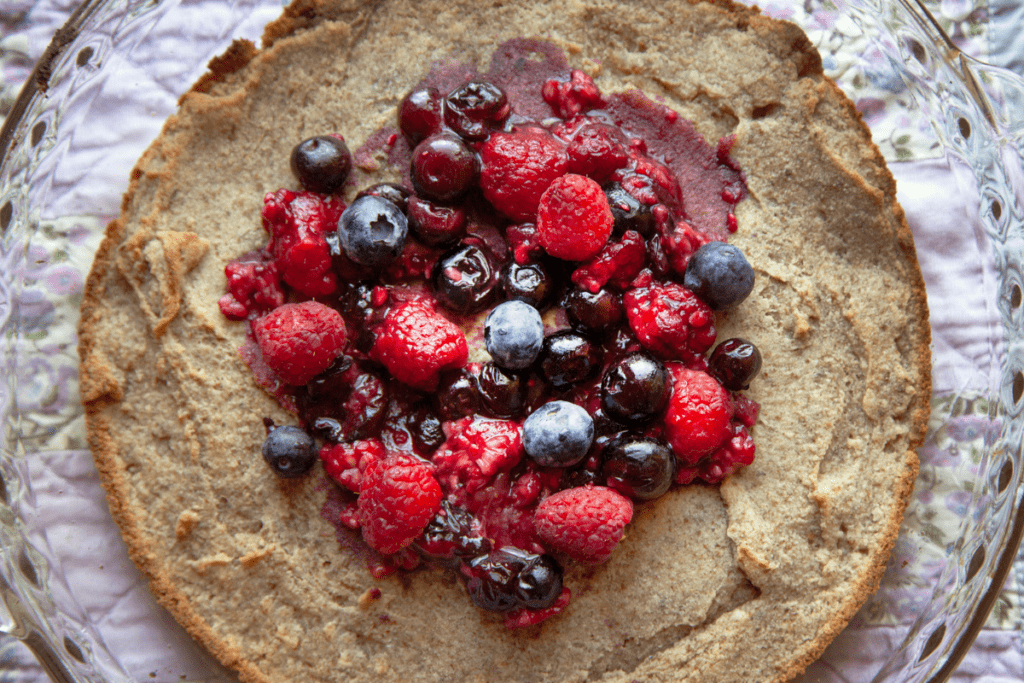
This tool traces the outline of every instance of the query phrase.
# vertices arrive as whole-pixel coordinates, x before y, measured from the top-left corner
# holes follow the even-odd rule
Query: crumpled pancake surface
[[[91,444],[116,520],[158,599],[193,635],[246,681],[558,681],[702,681],[747,683],[788,680],[816,658],[878,584],[913,483],[930,393],[929,332],[923,283],[892,178],[851,103],[822,75],[820,60],[799,30],[727,1],[423,2],[297,2],[266,32],[262,51],[237,43],[188,94],[137,167],[119,219],[111,224],[88,282],[81,326],[82,387]],[[356,545],[342,545],[321,510],[331,488],[320,470],[299,481],[278,480],[262,462],[263,418],[296,422],[256,385],[238,354],[247,326],[223,318],[218,309],[226,262],[266,243],[259,214],[266,191],[297,186],[287,164],[292,146],[311,135],[340,131],[353,149],[394,120],[396,104],[434,63],[452,59],[485,65],[497,44],[524,35],[555,43],[607,93],[636,87],[680,112],[711,142],[735,134],[732,155],[746,174],[750,195],[736,207],[740,229],[733,239],[758,272],[755,291],[737,310],[719,319],[719,339],[742,335],[760,347],[765,367],[748,394],[761,404],[756,461],[719,486],[679,487],[655,502],[638,505],[626,538],[606,564],[566,572],[574,598],[565,613],[529,630],[507,631],[499,619],[474,607],[454,576],[430,569],[373,580]],[[388,175],[380,159],[357,159],[361,186]]]

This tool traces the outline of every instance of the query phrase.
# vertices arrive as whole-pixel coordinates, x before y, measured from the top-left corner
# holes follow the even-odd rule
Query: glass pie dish
[[[108,515],[86,445],[76,387],[75,325],[83,281],[106,223],[115,216],[131,168],[186,90],[235,37],[258,38],[262,25],[281,12],[278,2],[101,1],[82,4],[51,45],[0,133],[0,313],[4,370],[0,399],[4,427],[0,465],[0,591],[4,606],[0,628],[29,645],[52,678],[59,681],[233,680],[149,598],[144,581],[133,568]],[[827,70],[855,100],[893,168],[920,251],[932,310],[935,359],[933,413],[916,489],[892,559],[878,592],[801,681],[939,681],[951,674],[984,623],[1012,566],[1024,525],[1021,508],[1024,353],[1019,334],[1024,298],[1024,242],[1021,227],[1024,174],[1018,149],[1024,84],[1010,74],[966,57],[955,40],[964,25],[910,1],[802,3],[768,3],[766,13],[802,24],[822,54]]]

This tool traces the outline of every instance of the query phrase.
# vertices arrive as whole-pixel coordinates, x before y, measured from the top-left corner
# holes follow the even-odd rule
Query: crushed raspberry
[[[370,463],[363,474],[358,501],[358,507],[363,536],[367,543],[378,552],[388,554],[395,553],[408,546],[421,534],[440,508],[442,496],[441,489],[433,475],[433,467],[426,462],[405,454],[393,453],[383,459]]]
[[[680,467],[677,471],[675,480],[677,484],[688,485],[698,478],[712,484],[719,483],[739,468],[751,464],[755,458],[756,446],[745,426],[737,422],[733,422],[730,426],[731,436],[727,442],[708,457],[694,465],[687,467]]]
[[[444,425],[447,438],[431,459],[437,468],[436,476],[444,485],[445,489],[453,493],[458,504],[466,506],[469,496],[488,485],[499,472],[508,472],[521,461],[525,452],[522,445],[520,425],[516,422],[478,417],[467,417]]]
[[[517,129],[509,133],[497,133],[491,136],[480,150],[481,167],[480,184],[485,197],[503,214],[517,222],[534,222],[541,196],[553,181],[567,172],[568,163],[563,142],[538,126]]]
[[[415,389],[432,392],[436,387],[440,373],[445,370],[464,367],[468,359],[468,346],[463,332],[453,323],[436,312],[432,302],[423,298],[415,298],[401,303],[389,310],[377,331],[377,336],[369,356],[385,365],[395,378]]]
[[[753,427],[757,420],[760,407],[758,403],[744,394],[736,393],[732,394],[733,402],[733,406],[734,418],[748,428]]]
[[[572,282],[592,293],[596,293],[608,283],[621,290],[627,289],[647,263],[647,244],[637,231],[628,230],[619,241],[607,243],[600,253],[590,261],[574,271],[571,277]]]
[[[561,552],[578,561],[593,564],[607,560],[623,536],[625,527],[632,520],[633,506],[630,500],[611,488],[596,486],[584,486],[564,490],[547,497],[538,505],[534,518],[537,534],[552,549]]]
[[[666,166],[651,159],[642,152],[633,149],[629,166],[615,171],[612,175],[612,180],[619,182],[628,192],[641,202],[651,205],[662,203],[677,211],[683,209],[682,191],[675,176]]]
[[[572,70],[568,82],[553,79],[547,80],[542,89],[542,97],[555,111],[562,119],[569,119],[585,111],[602,106],[603,102],[600,92],[590,76],[579,70]]]
[[[263,314],[285,303],[285,295],[276,263],[265,259],[261,253],[252,252],[230,262],[224,267],[228,292],[219,300],[218,304],[223,314],[230,319],[242,320],[252,313]]]
[[[612,234],[614,219],[605,194],[599,185],[592,179],[577,174],[567,174],[554,181],[542,195],[538,209],[537,226],[540,243],[551,256],[572,261],[586,261],[598,255]]]
[[[626,149],[626,140],[620,130],[606,124],[596,123],[584,127],[577,131],[569,141],[567,148],[567,154],[570,173],[585,175],[600,183],[606,182],[615,171],[626,166],[629,161],[629,156]]]
[[[710,375],[704,372],[686,368],[677,363],[668,363],[667,367],[672,377],[673,387],[664,422],[664,434],[670,446],[682,465],[691,466],[710,455],[731,437],[732,403],[728,392]]]
[[[504,626],[509,629],[517,629],[535,625],[562,612],[568,605],[571,599],[571,590],[567,587],[563,587],[562,593],[551,607],[544,609],[536,609],[518,608],[505,613],[504,620]]]
[[[654,284],[628,291],[623,298],[630,326],[643,346],[662,359],[689,362],[698,361],[714,343],[716,335],[713,311],[692,292],[681,285],[672,282],[664,284]]]
[[[662,231],[662,243],[670,266],[674,272],[681,276],[685,273],[690,258],[701,246],[710,240],[699,235],[687,221],[679,220]]]
[[[337,311],[315,301],[294,304],[285,304],[253,322],[252,329],[264,361],[286,384],[303,385],[328,368],[343,351],[347,336],[343,319]]]
[[[283,281],[300,293],[310,297],[330,295],[337,290],[337,279],[331,268],[332,258],[326,236],[337,229],[338,221],[345,207],[344,203],[332,196],[326,196],[311,192],[297,192],[281,189],[265,195],[262,216],[263,225],[271,237],[268,247],[275,259]]]
[[[326,473],[341,485],[355,493],[359,493],[364,471],[372,464],[384,458],[386,454],[383,444],[375,438],[351,443],[325,443],[321,448],[319,454]]]

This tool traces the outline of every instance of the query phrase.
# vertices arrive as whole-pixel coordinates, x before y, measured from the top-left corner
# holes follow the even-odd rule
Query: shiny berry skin
[[[682,465],[691,466],[713,453],[733,436],[730,424],[733,412],[729,394],[715,378],[705,372],[688,369],[678,363],[671,363],[667,365],[672,383],[672,393],[665,413],[664,426],[664,436]]]
[[[398,126],[410,144],[414,146],[431,135],[440,131],[442,123],[442,99],[440,93],[432,87],[414,89],[404,97],[398,108]]]
[[[342,213],[338,226],[339,243],[345,254],[353,261],[361,265],[373,268],[384,268],[395,260],[403,250],[408,232],[407,218],[396,205],[391,202],[376,196],[365,196],[355,201]]]
[[[716,311],[727,310],[735,307],[750,295],[753,289],[755,276],[752,266],[740,250],[732,244],[714,241],[701,246],[690,258],[684,275],[683,284]]]
[[[522,413],[526,403],[528,382],[522,375],[504,371],[497,365],[493,363],[487,363],[482,366],[478,380],[480,397],[486,412],[495,417],[504,418],[517,417]]]
[[[287,384],[298,386],[306,383],[328,368],[343,352],[347,336],[343,318],[337,311],[317,302],[308,301],[295,304],[284,304],[253,323],[252,329],[265,363]]]
[[[484,339],[486,348],[496,364],[508,370],[524,370],[534,363],[541,350],[544,337],[543,321],[537,309],[521,301],[510,301],[497,305],[486,317],[484,325]]]
[[[675,472],[675,457],[667,445],[656,439],[648,437],[625,437],[612,442],[604,448],[601,476],[606,481],[606,485],[635,500],[652,500],[659,497],[668,491],[673,481]]]
[[[535,222],[541,196],[553,181],[565,174],[567,170],[567,160],[564,143],[544,129],[537,127],[529,127],[506,133],[494,133],[480,149],[481,164],[480,183],[485,198],[501,213],[516,222]]]
[[[331,194],[341,187],[348,178],[352,167],[352,156],[343,138],[328,135],[309,138],[300,143],[293,149],[290,159],[291,170],[304,188],[318,193]]]
[[[601,405],[610,416],[627,424],[637,425],[648,422],[662,413],[666,407],[671,391],[670,379],[666,367],[659,361],[646,353],[633,353],[617,361],[607,369],[602,380],[601,395]]]
[[[435,297],[442,306],[456,313],[466,314],[480,311],[489,306],[496,294],[499,276],[488,251],[482,247],[469,243],[463,243],[454,247],[441,256],[435,265],[432,274]]]
[[[484,610],[499,612],[505,612],[521,607],[532,609],[545,609],[553,605],[562,592],[562,569],[552,557],[527,552],[512,546],[507,546],[487,555],[474,558],[468,565],[467,570],[470,576],[466,586],[472,601]]]
[[[553,181],[542,195],[538,205],[537,228],[540,243],[550,256],[571,261],[587,261],[600,253],[611,235],[614,221],[606,196],[597,183],[588,177],[574,174],[567,174]]]
[[[590,292],[584,289],[573,289],[566,297],[564,303],[566,315],[571,325],[575,328],[591,334],[603,335],[615,329],[625,318],[625,310],[621,296],[609,290],[602,289],[595,293]]]
[[[540,263],[519,264],[514,260],[509,260],[502,272],[500,278],[501,288],[507,299],[523,301],[540,310],[546,307],[553,297],[554,289],[554,283],[546,268]]]
[[[374,196],[389,201],[399,208],[403,213],[407,213],[408,205],[412,192],[409,188],[392,183],[379,183],[368,187],[361,191],[356,196],[356,200],[366,196]]]
[[[634,230],[645,238],[651,238],[655,234],[656,223],[652,206],[641,202],[635,198],[617,183],[612,183],[605,186],[604,190],[613,216],[613,234],[620,235],[629,230]]]
[[[477,557],[488,553],[492,548],[489,540],[479,535],[479,524],[468,511],[443,499],[440,509],[424,531],[423,537],[416,542],[416,547],[432,557]]]
[[[495,84],[485,81],[471,81],[453,91],[443,101],[443,116],[445,124],[462,137],[468,140],[482,140],[501,127],[502,122],[507,119],[511,111],[507,96],[503,90]]]
[[[411,177],[414,189],[418,195],[440,203],[450,203],[458,199],[477,183],[479,175],[479,163],[476,155],[461,138],[450,133],[440,133],[431,136],[419,143],[413,151],[411,166]]]
[[[460,208],[443,206],[417,197],[411,197],[408,202],[408,209],[409,227],[415,237],[421,242],[429,246],[441,246],[457,242],[466,234],[466,215],[464,210]]]
[[[300,428],[288,425],[271,428],[262,446],[262,454],[264,459],[276,475],[283,478],[293,478],[301,476],[310,470],[319,457],[312,437]]]
[[[709,372],[719,380],[725,388],[734,391],[740,391],[749,388],[750,382],[759,374],[762,364],[762,357],[756,346],[750,342],[739,338],[731,338],[718,344],[713,351],[709,359]]]
[[[582,461],[586,456],[593,442],[595,431],[593,419],[585,409],[575,404],[564,401],[550,401],[533,412],[523,423],[522,432],[523,445],[530,458],[539,465],[547,467],[570,467]]]
[[[546,337],[540,359],[541,373],[557,388],[562,389],[586,380],[594,374],[599,366],[600,356],[598,349],[585,337],[573,331],[562,331]]]
[[[440,415],[447,420],[454,420],[481,412],[482,408],[482,401],[477,374],[471,371],[472,366],[446,372],[441,375],[438,390],[435,395],[436,406]]]

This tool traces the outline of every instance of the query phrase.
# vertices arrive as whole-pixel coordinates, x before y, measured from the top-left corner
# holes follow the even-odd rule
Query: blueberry
[[[480,311],[490,305],[497,290],[499,277],[488,251],[481,247],[470,243],[461,243],[444,253],[438,260],[433,269],[432,278],[436,298],[441,305],[457,313],[466,314]]]
[[[418,144],[413,151],[410,172],[411,179],[417,195],[440,203],[449,203],[458,199],[478,182],[479,170],[479,161],[474,151],[459,137],[450,133],[438,133],[427,138]]]
[[[356,195],[356,200],[366,196],[375,196],[389,201],[396,205],[403,213],[407,213],[408,205],[412,192],[409,188],[397,184],[384,182],[367,187]]]
[[[480,394],[484,407],[492,416],[506,419],[518,416],[522,413],[527,400],[528,380],[518,373],[506,372],[494,363],[485,363],[481,369],[478,381]]]
[[[270,429],[262,448],[262,455],[275,474],[283,478],[293,478],[298,477],[306,473],[312,468],[318,457],[313,439],[303,430],[293,426],[280,426]]]
[[[544,609],[553,605],[562,592],[562,569],[554,559],[547,555],[538,555],[507,545],[501,549],[473,559],[467,564],[471,577],[467,583],[467,589],[473,602],[478,606],[489,611],[506,612],[519,607],[531,609]]]
[[[597,369],[600,359],[598,349],[588,340],[578,333],[568,330],[553,334],[545,339],[540,362],[541,373],[557,388],[565,388],[588,379]]]
[[[537,358],[542,348],[544,337],[544,328],[540,314],[534,306],[518,301],[508,301],[497,306],[487,316],[484,326],[484,338],[486,347],[496,364],[507,370],[522,370],[529,367]]]
[[[408,202],[407,215],[409,219],[409,227],[415,237],[424,244],[430,246],[442,246],[457,242],[466,234],[466,212],[461,208],[439,205],[417,197],[411,197]]]
[[[304,187],[311,191],[327,194],[333,193],[347,180],[352,166],[352,157],[343,139],[327,135],[310,138],[300,143],[293,149],[290,160],[292,172]]]
[[[625,319],[625,310],[621,296],[606,289],[600,289],[595,294],[585,289],[573,289],[565,298],[564,305],[567,318],[573,327],[594,335],[602,335],[611,331]]]
[[[500,129],[502,123],[509,115],[511,110],[506,93],[499,87],[487,81],[471,81],[451,92],[445,99],[443,105],[444,121],[447,126],[464,138],[470,140],[484,140],[495,130]]]
[[[611,442],[605,449],[603,455],[604,459],[601,473],[608,486],[636,500],[651,500],[664,494],[671,486],[675,470],[675,457],[666,444],[652,437],[625,437]]]
[[[619,183],[611,183],[603,188],[613,216],[613,231],[614,235],[620,235],[629,230],[634,230],[646,238],[652,237],[655,233],[656,226],[652,206],[641,202],[631,195]]]
[[[762,357],[756,346],[750,342],[739,338],[732,338],[719,343],[712,353],[709,360],[709,370],[722,384],[726,388],[733,391],[740,391],[748,388],[751,381],[759,374],[762,363]]]
[[[398,111],[398,120],[399,128],[409,141],[411,145],[416,145],[424,139],[440,130],[442,121],[442,99],[440,94],[435,88],[425,87],[413,90],[405,96],[399,106]]]
[[[500,281],[503,292],[508,299],[522,301],[531,305],[540,310],[548,304],[554,291],[554,285],[551,277],[541,263],[520,264],[511,258],[502,272]]]
[[[545,404],[531,414],[525,421],[522,428],[522,438],[524,447],[528,455],[539,465],[550,467],[571,467],[584,459],[592,444],[595,432],[593,419],[585,409],[575,404],[565,401],[556,400]]]
[[[671,392],[671,386],[667,370],[661,362],[647,354],[638,352],[630,354],[609,366],[602,380],[601,405],[611,417],[627,424],[641,424],[654,418],[665,409]]]
[[[357,199],[341,214],[337,232],[342,250],[354,262],[371,268],[384,268],[397,258],[402,252],[408,232],[407,218],[395,204],[382,198],[370,195]]]
[[[435,394],[436,406],[440,415],[447,420],[454,420],[480,412],[482,408],[482,398],[477,374],[473,372],[470,367],[448,371],[441,375],[438,392]]]
[[[714,310],[727,310],[733,308],[746,299],[753,289],[755,275],[752,267],[740,250],[733,245],[713,240],[699,248],[692,256],[685,271],[683,284],[705,302]]]

